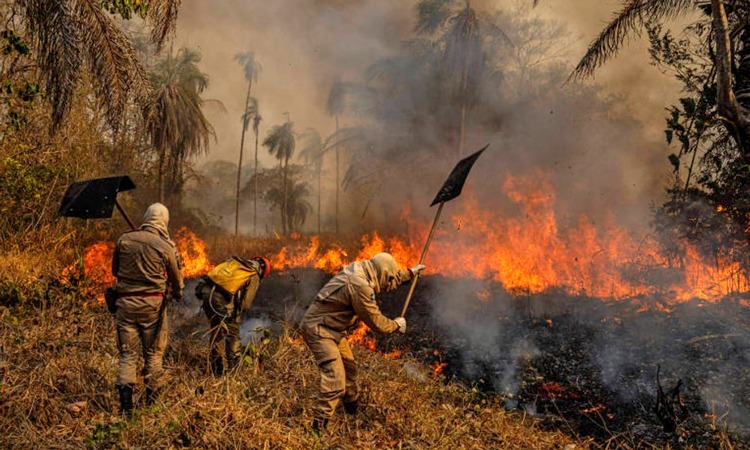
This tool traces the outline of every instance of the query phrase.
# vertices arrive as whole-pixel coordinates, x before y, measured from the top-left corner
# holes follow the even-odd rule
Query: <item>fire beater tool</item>
[[[440,190],[432,202],[430,206],[439,205],[434,219],[425,245],[418,264],[423,264],[445,202],[452,200],[460,195],[469,172],[480,155],[491,145],[489,143],[481,149],[469,156],[459,161],[453,169]],[[404,317],[415,289],[419,275],[418,273],[412,280],[406,300],[401,313],[401,317]]]
[[[132,229],[136,228],[131,220],[117,200],[117,193],[135,189],[135,184],[129,176],[118,176],[90,180],[73,183],[69,186],[65,194],[58,212],[61,216],[88,219],[108,218],[112,217],[114,206],[118,210]]]

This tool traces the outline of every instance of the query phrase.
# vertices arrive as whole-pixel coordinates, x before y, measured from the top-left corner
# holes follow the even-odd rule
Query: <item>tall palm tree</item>
[[[259,115],[258,102],[256,98],[251,97],[246,103],[246,108],[242,115],[242,135],[239,156],[236,187],[235,204],[235,236],[238,235],[240,192],[240,188],[242,168],[244,148],[245,135],[247,128],[250,126],[251,120],[255,126],[255,118]],[[257,163],[257,132],[256,134],[256,165]]]
[[[286,210],[285,215],[287,222],[287,228],[291,231],[298,231],[306,221],[308,214],[312,211],[312,207],[306,199],[309,194],[309,187],[307,183],[301,182],[297,182],[291,178],[288,191],[285,195],[283,190],[276,187],[272,187],[266,191],[265,196],[266,200],[274,207],[283,208],[286,202]]]
[[[21,21],[31,41],[47,100],[51,106],[51,133],[61,125],[70,110],[74,93],[82,79],[81,75],[84,71],[89,74],[97,98],[110,127],[116,130],[119,126],[129,100],[134,99],[142,106],[146,105],[150,97],[150,86],[144,70],[131,42],[117,22],[117,16],[128,20],[135,14],[145,17],[152,26],[151,40],[160,49],[167,37],[174,29],[181,0],[152,0],[131,5],[93,0],[13,0],[13,4],[19,6]]]
[[[172,168],[171,179],[173,187],[177,181],[181,179],[184,163],[191,158],[208,151],[210,136],[214,136],[214,130],[202,112],[203,101],[201,94],[208,85],[208,76],[200,71],[197,64],[202,59],[199,52],[186,48],[181,48],[176,55],[169,54],[157,64],[150,76],[153,87],[151,100],[146,119],[147,129],[158,155],[157,183],[159,200],[164,201],[165,180],[167,167]]]
[[[321,178],[323,158],[325,147],[319,133],[315,129],[309,128],[301,135],[304,144],[299,154],[306,164],[312,164],[314,168],[317,184],[317,233],[321,234]]]
[[[246,52],[235,55],[235,60],[243,65],[245,77],[248,83],[245,106],[242,121],[243,125],[242,129],[237,178],[235,222],[235,235],[238,235],[239,211],[239,201],[240,191],[241,173],[245,135],[250,122],[254,114],[248,114],[251,110],[251,91],[253,81],[257,81],[259,75],[262,70],[262,66],[255,59],[254,52]],[[254,110],[257,111],[257,100],[255,100],[255,106]]]
[[[457,7],[449,0],[420,0],[417,6],[418,16],[418,21],[415,27],[416,32],[423,35],[434,35],[438,30],[445,29],[440,39],[442,43],[442,75],[453,93],[452,98],[460,104],[458,151],[459,158],[463,155],[465,142],[465,132],[468,112],[476,97],[484,62],[478,15],[467,0],[463,7]]]
[[[335,133],[339,134],[339,116],[344,112],[345,104],[345,94],[346,96],[345,86],[338,77],[334,81],[329,92],[327,103],[327,113],[335,118]],[[339,234],[339,203],[340,183],[340,145],[335,146],[335,181],[336,185],[335,192],[335,232]]]
[[[288,120],[283,125],[274,125],[262,143],[274,157],[279,160],[279,164],[283,174],[282,189],[282,205],[281,209],[282,231],[285,236],[288,230],[287,216],[288,186],[288,176],[289,160],[293,155],[295,150],[296,144],[293,128],[293,122]]]
[[[253,202],[254,206],[253,225],[253,234],[257,236],[257,203],[258,181],[258,161],[259,127],[262,117],[260,114],[256,100],[256,106],[255,113],[253,117],[253,128],[255,139],[255,149],[254,172],[254,181]]]

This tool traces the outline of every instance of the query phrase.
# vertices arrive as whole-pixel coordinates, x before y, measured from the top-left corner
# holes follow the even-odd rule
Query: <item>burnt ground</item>
[[[478,396],[502,396],[508,409],[535,416],[546,426],[593,438],[603,444],[615,437],[634,446],[670,444],[674,448],[706,448],[718,428],[727,430],[737,448],[750,448],[750,308],[740,305],[748,299],[727,298],[715,304],[696,300],[665,308],[669,296],[615,301],[550,292],[536,295],[510,295],[499,285],[487,280],[451,279],[433,275],[420,280],[407,315],[408,327],[406,335],[376,336],[378,348],[386,353],[396,349],[412,354],[434,368],[441,364],[446,381],[456,380],[473,387]],[[271,276],[262,283],[255,302],[242,325],[246,338],[257,325],[279,331],[285,323],[296,323],[315,294],[330,276],[315,269],[299,269]],[[383,312],[390,317],[399,316],[408,287],[378,297]],[[194,299],[177,316],[202,324]],[[658,401],[657,367],[666,401]]]

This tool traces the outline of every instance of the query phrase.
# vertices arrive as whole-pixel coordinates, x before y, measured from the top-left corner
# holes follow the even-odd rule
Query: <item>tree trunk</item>
[[[464,152],[465,138],[465,124],[467,115],[467,111],[466,92],[468,85],[468,67],[465,63],[462,73],[461,104],[461,113],[459,133],[459,138],[458,155],[459,159],[462,158]]]
[[[248,81],[248,86],[244,111],[242,117],[242,122],[241,143],[240,147],[238,167],[236,189],[235,221],[235,236],[238,236],[239,213],[240,193],[241,176],[243,157],[245,137],[248,124],[248,121],[246,115],[249,104],[251,92],[252,81]]]
[[[317,201],[317,234],[320,235],[321,233],[321,180],[322,164],[322,160],[323,154],[322,156],[322,152],[319,156],[320,159],[317,164],[317,191],[318,196]]]
[[[717,106],[718,112],[725,125],[736,142],[745,159],[750,159],[750,112],[738,103],[733,89],[731,41],[729,35],[728,22],[723,0],[712,0],[712,7],[713,25],[716,49],[716,59],[715,63],[717,74]]]
[[[287,236],[288,225],[287,227],[288,215],[288,188],[287,184],[288,176],[288,156],[284,157],[283,178],[283,203],[282,208],[283,234]]]
[[[338,136],[339,132],[339,126],[338,113],[335,117],[335,128],[336,138],[338,142],[336,143],[335,162],[335,178],[336,182],[335,197],[335,231],[337,235],[339,232],[339,197],[340,183],[339,179],[340,155],[340,137]]]
[[[164,202],[164,182],[166,166],[166,148],[161,148],[159,154],[159,158],[157,170],[157,191],[159,202],[163,204]]]
[[[255,155],[254,178],[254,182],[253,205],[253,234],[257,236],[257,206],[258,184],[258,129],[254,129],[255,137]]]

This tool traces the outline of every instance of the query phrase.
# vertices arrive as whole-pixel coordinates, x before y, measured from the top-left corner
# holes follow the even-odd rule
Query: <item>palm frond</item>
[[[326,105],[326,109],[329,115],[334,116],[342,114],[345,108],[345,101],[346,93],[345,84],[341,81],[340,77],[336,77],[333,82],[330,90]]]
[[[153,146],[161,152],[167,152],[173,163],[179,165],[186,160],[208,152],[211,135],[215,137],[215,131],[202,112],[204,101],[199,94],[208,85],[207,77],[198,70],[197,63],[200,59],[200,53],[187,49],[181,49],[176,57],[169,55],[157,64],[155,73],[150,74],[154,88],[148,112],[147,125]]]
[[[639,33],[641,28],[651,19],[670,19],[686,13],[694,8],[694,0],[629,0],[615,17],[589,46],[588,50],[576,67],[570,77],[574,79],[586,78],[592,76],[596,69],[602,65],[618,52],[627,38],[633,33]]]
[[[150,88],[143,68],[130,41],[109,15],[102,10],[98,2],[91,0],[77,0],[76,16],[86,31],[81,37],[89,71],[94,75],[92,79],[97,96],[111,127],[117,129],[129,98],[130,92],[134,92],[137,98],[148,98]]]
[[[294,152],[296,144],[293,129],[293,122],[287,122],[282,125],[274,125],[262,143],[275,158],[279,160],[287,159],[291,158]]]
[[[417,11],[418,19],[414,29],[417,34],[432,35],[446,23],[450,14],[449,5],[450,7],[450,0],[420,0],[417,5]]]
[[[257,81],[260,73],[262,73],[262,65],[255,58],[254,52],[250,51],[248,52],[236,54],[234,58],[237,62],[243,66],[246,81]]]
[[[254,97],[250,97],[247,107],[241,118],[242,123],[245,130],[249,127],[251,120],[253,120],[259,116],[259,107],[258,100]]]
[[[148,17],[152,26],[151,39],[157,46],[157,51],[161,50],[168,36],[174,32],[176,25],[179,9],[181,4],[181,0],[150,0],[148,8]]]
[[[51,123],[52,133],[61,124],[70,109],[73,96],[80,77],[82,58],[79,46],[81,35],[75,15],[68,1],[52,0],[27,0],[23,2],[25,22],[31,36],[36,36],[37,62],[41,71],[41,76],[47,99],[52,109],[52,119]]]
[[[322,139],[318,131],[312,128],[308,128],[302,133],[301,138],[303,144],[298,156],[307,164],[313,164],[317,165],[321,163],[324,148]]]

